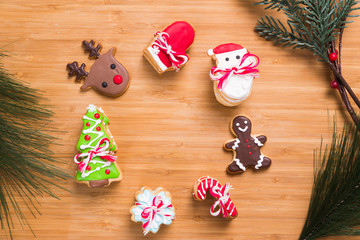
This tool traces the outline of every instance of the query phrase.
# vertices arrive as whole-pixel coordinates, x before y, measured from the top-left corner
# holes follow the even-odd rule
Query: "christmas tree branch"
[[[353,7],[359,2],[354,0],[324,0],[320,1],[314,0],[263,0],[256,5],[266,5],[265,9],[274,9],[283,11],[288,18],[287,23],[289,31],[279,19],[275,19],[271,16],[261,17],[255,29],[263,37],[267,40],[273,41],[275,45],[291,46],[294,48],[307,49],[313,52],[313,54],[318,56],[320,61],[327,63],[334,75],[336,84],[335,88],[338,88],[342,101],[355,124],[358,124],[358,118],[349,100],[348,93],[360,110],[360,101],[342,75],[341,70],[341,47],[343,32],[346,24],[352,22],[347,20],[348,17],[357,17],[349,13],[360,8]],[[334,41],[339,34],[339,57],[335,54],[336,51]],[[330,58],[335,55],[335,59]]]
[[[338,134],[335,126],[331,145],[322,152],[321,146],[319,153],[314,155],[314,185],[306,221],[300,237],[301,240],[310,240],[325,236],[346,235],[360,235],[360,230],[358,227],[360,224],[360,177],[359,173],[360,169],[360,152],[359,148],[360,140],[360,132],[355,130],[359,126],[351,125],[346,121],[342,134]]]
[[[349,13],[360,8],[354,8],[360,1],[349,0],[262,0],[257,4],[264,5],[266,9],[273,9],[284,12],[287,17],[287,29],[281,21],[270,16],[266,16],[260,19],[255,29],[259,32],[260,36],[277,44],[302,49],[307,49],[317,56],[319,61],[326,63],[332,71],[335,80],[331,82],[331,86],[338,89],[342,101],[354,124],[346,123],[341,137],[334,131],[332,144],[322,152],[315,156],[315,170],[314,185],[310,201],[307,217],[299,239],[310,240],[325,236],[344,235],[360,235],[360,126],[359,118],[350,102],[349,95],[360,110],[360,101],[343,76],[341,62],[342,38],[346,24],[351,23],[346,19],[356,16]],[[335,47],[335,41],[339,38],[338,53]]]
[[[13,218],[16,217],[20,224],[30,226],[23,211],[26,207],[33,216],[40,211],[37,208],[37,198],[46,195],[57,198],[54,189],[65,189],[57,182],[65,182],[70,176],[59,165],[64,163],[64,161],[55,157],[48,147],[58,139],[48,133],[60,133],[48,127],[54,113],[41,103],[42,98],[38,91],[25,85],[4,69],[3,64],[0,62],[0,146],[1,153],[0,158],[0,224],[2,229],[12,238],[12,230],[14,226]],[[6,56],[0,52],[0,61]]]

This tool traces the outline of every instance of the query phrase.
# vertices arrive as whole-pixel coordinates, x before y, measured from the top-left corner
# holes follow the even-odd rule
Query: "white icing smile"
[[[238,127],[238,131],[239,130],[242,132],[244,132],[248,130],[248,126],[247,126],[244,128]]]
[[[246,126],[243,128],[241,128],[239,123],[236,123],[236,127],[237,126],[239,131],[244,132],[248,130],[248,126]],[[244,121],[245,124],[247,124],[247,121]]]

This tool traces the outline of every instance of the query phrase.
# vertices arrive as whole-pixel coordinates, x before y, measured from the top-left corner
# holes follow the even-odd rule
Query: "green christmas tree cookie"
[[[76,147],[81,153],[77,154],[74,158],[75,163],[79,165],[75,178],[77,182],[86,184],[90,187],[97,187],[108,186],[114,181],[120,181],[122,178],[122,174],[120,169],[116,163],[116,157],[114,153],[117,149],[115,141],[108,128],[109,119],[106,116],[101,108],[98,108],[94,105],[90,104],[87,109],[87,113],[83,117],[83,129],[82,131]]]

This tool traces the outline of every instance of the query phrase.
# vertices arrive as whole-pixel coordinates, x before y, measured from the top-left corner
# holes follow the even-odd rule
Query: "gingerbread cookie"
[[[265,156],[261,153],[260,149],[265,143],[267,139],[266,136],[261,135],[256,137],[250,135],[251,133],[251,120],[244,116],[236,116],[232,121],[230,125],[231,131],[237,138],[236,139],[227,141],[224,145],[225,150],[232,151],[234,154],[233,161],[227,168],[227,172],[231,174],[241,173],[245,171],[247,167],[253,167],[256,169],[264,168],[268,168],[271,164],[271,159]]]
[[[77,149],[81,152],[74,157],[74,161],[78,166],[75,177],[77,182],[86,184],[90,187],[98,187],[109,186],[114,181],[120,181],[122,178],[122,173],[116,162],[117,157],[113,155],[117,148],[115,141],[108,127],[109,120],[101,108],[98,108],[94,105],[90,104],[87,109],[87,113],[83,117],[83,129],[77,144]]]
[[[76,81],[80,81],[82,79],[86,79],[81,89],[84,90],[91,88],[94,88],[101,93],[108,96],[115,97],[119,96],[125,92],[128,88],[130,84],[130,80],[128,72],[123,65],[114,58],[115,52],[115,48],[111,48],[107,53],[100,55],[102,47],[99,43],[95,48],[93,39],[89,42],[88,42],[84,40],[83,44],[85,51],[89,52],[89,59],[95,59],[94,63],[91,67],[89,72],[86,72],[84,63],[79,67],[77,62],[75,61],[66,65],[69,70],[68,76],[76,75]]]
[[[189,60],[189,56],[186,54],[186,50],[191,46],[194,40],[195,35],[195,31],[193,27],[188,23],[184,21],[177,21],[168,26],[161,32],[156,32],[154,37],[152,41],[149,46],[144,49],[144,56],[150,63],[157,72],[161,74],[161,73],[174,70],[179,71],[182,66]]]
[[[230,219],[237,217],[237,210],[234,204],[230,198],[229,190],[232,189],[230,184],[226,182],[223,187],[219,181],[214,178],[207,176],[205,176],[200,178],[195,182],[193,192],[193,196],[195,200],[201,201],[206,199],[207,194],[208,190],[210,194],[215,199],[215,203],[213,205],[210,210],[210,214],[213,216],[218,216],[222,212],[222,217]]]
[[[144,235],[150,232],[157,233],[159,229],[161,224],[170,225],[175,217],[175,209],[171,202],[172,198],[170,193],[163,188],[159,187],[154,191],[147,187],[142,187],[140,191],[136,192],[135,196],[136,200],[135,205],[130,208],[131,220],[135,222],[142,222],[143,231]]]
[[[216,66],[212,67],[210,73],[210,77],[213,81],[213,85],[214,91],[217,101],[225,106],[235,106],[239,104],[249,96],[251,89],[254,77],[257,77],[259,70],[255,68],[259,65],[259,58],[255,55],[250,53],[240,45],[232,43],[228,43],[220,45],[213,49],[208,50],[208,55],[212,57],[216,62]]]

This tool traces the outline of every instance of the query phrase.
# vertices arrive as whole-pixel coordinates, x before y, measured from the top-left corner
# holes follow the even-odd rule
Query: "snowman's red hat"
[[[233,51],[243,49],[243,47],[241,45],[232,43],[226,43],[228,44],[224,44],[220,45],[213,49],[209,49],[208,51],[208,55],[211,56],[216,55],[214,54],[219,54]]]

